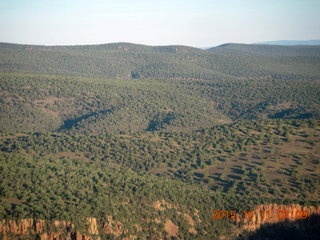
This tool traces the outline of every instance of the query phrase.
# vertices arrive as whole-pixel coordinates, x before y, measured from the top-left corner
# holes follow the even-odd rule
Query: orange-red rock
[[[269,223],[277,223],[283,221],[295,221],[301,219],[305,219],[312,214],[316,214],[320,215],[320,206],[316,207],[312,206],[307,207],[305,206],[301,206],[297,204],[286,205],[268,204],[259,205],[254,209],[238,214],[236,222],[244,222],[243,229],[251,231],[258,229],[262,224]]]

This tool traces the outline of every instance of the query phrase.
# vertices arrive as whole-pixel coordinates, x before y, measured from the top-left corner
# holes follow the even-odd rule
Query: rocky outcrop
[[[196,225],[196,221],[201,224],[201,220],[199,216],[199,210],[195,209],[193,215],[195,217],[195,221],[189,214],[178,211],[179,207],[175,205],[171,204],[163,199],[162,200],[158,200],[154,202],[153,201],[152,207],[156,209],[156,210],[163,211],[171,209],[176,209],[177,211],[176,210],[177,215],[181,216],[182,215],[183,217],[188,223],[190,227],[188,230],[189,233],[196,235],[197,234]],[[175,225],[170,219],[166,219],[156,218],[155,221],[157,223],[161,223],[162,221],[166,222],[164,224],[164,230],[165,230],[167,234],[167,238],[175,237],[178,235],[179,231],[179,226]]]
[[[312,206],[303,206],[296,204],[287,205],[267,204],[259,205],[254,209],[246,211],[236,215],[236,222],[243,223],[242,227],[244,230],[253,231],[257,229],[262,225],[267,223],[271,224],[280,222],[285,221],[294,221],[304,219],[306,219],[313,214],[320,215],[320,206],[316,207]]]
[[[87,230],[90,235],[99,235],[99,232],[97,223],[96,218],[87,218],[86,220],[86,224]]]
[[[70,222],[57,220],[52,221],[48,221],[36,219],[5,220],[0,220],[0,239],[6,240],[28,238],[32,239],[33,236],[34,239],[49,240],[100,240],[99,234],[100,236],[99,228],[96,218],[85,218],[85,227],[82,232],[77,231],[74,224]],[[112,216],[107,216],[104,223],[100,227],[102,227],[102,234],[108,235],[112,235],[118,237],[123,234],[127,234],[128,232],[123,226],[121,222],[114,220]],[[134,235],[127,238],[128,239],[135,239]]]
[[[101,240],[100,236],[107,235],[112,235],[117,238],[129,234],[122,223],[111,216],[106,216],[104,223],[98,224],[96,218],[85,218],[84,230],[80,231],[76,229],[74,224],[68,221],[55,220],[50,222],[45,220],[35,219],[5,220],[0,220],[0,239],[6,240],[17,239],[29,239],[52,240]],[[303,206],[295,204],[287,205],[266,204],[256,206],[254,209],[245,211],[241,213],[236,213],[234,220],[241,225],[241,230],[253,231],[258,229],[262,225],[267,223],[271,224],[286,221],[294,221],[307,218],[312,215],[320,215],[320,206],[316,207],[312,206]],[[168,238],[177,236],[179,231],[179,226],[175,225],[170,219],[166,219],[164,226]],[[197,234],[195,227],[195,222],[189,214],[178,213],[183,215],[191,227],[188,231],[192,234]],[[174,206],[169,205],[165,202],[155,202],[154,207],[160,210],[167,208],[173,208]],[[135,235],[122,239],[136,239]],[[157,217],[156,222],[160,223],[161,219]]]
[[[126,229],[125,231],[122,223],[116,220],[114,220],[112,216],[107,216],[105,220],[105,223],[103,227],[104,232],[106,235],[111,234],[117,237],[118,237],[123,233],[127,233]]]
[[[59,221],[57,220],[50,222],[44,220],[34,219],[7,220],[0,220],[0,237],[4,240],[16,239],[20,239],[24,237],[28,238],[34,236],[35,239],[48,240],[100,240],[98,228],[97,223],[95,218],[88,218],[84,221],[86,221],[87,230],[83,233],[76,231],[74,226],[71,222],[65,221]]]
[[[162,199],[160,202],[159,200],[154,202],[152,206],[157,210],[161,210],[162,211],[168,209],[177,209],[178,207],[174,205],[169,203],[166,201]]]

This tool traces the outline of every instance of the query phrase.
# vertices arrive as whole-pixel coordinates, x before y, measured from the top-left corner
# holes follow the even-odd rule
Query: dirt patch
[[[197,209],[195,209],[194,216],[197,217],[198,220],[197,220],[200,224],[201,222],[201,220],[199,214],[199,210]]]
[[[44,113],[47,115],[49,115],[53,117],[58,117],[59,116],[59,112],[50,110],[44,107],[38,107],[38,109],[39,109]]]
[[[284,102],[276,105],[268,106],[267,109],[272,110],[281,110],[288,109],[293,106],[292,102]]]
[[[59,111],[55,111],[50,108],[58,103],[56,102],[70,102],[74,101],[74,98],[60,98],[52,96],[42,99],[38,100],[36,100],[33,102],[37,108],[47,115],[54,117],[59,117],[60,113]]]
[[[193,228],[195,225],[195,223],[191,216],[185,213],[183,215],[188,222],[190,226],[191,225]]]
[[[168,171],[169,168],[168,168],[166,164],[162,163],[158,166],[160,167],[157,167],[151,170],[150,173],[155,174],[153,175],[162,174]]]
[[[165,140],[163,138],[159,136],[154,136],[156,137],[151,137],[149,140],[149,141],[154,142],[159,142]]]
[[[169,203],[164,200],[160,200],[162,201],[157,201],[153,203],[153,207],[157,210],[163,211],[164,210],[169,209],[173,209],[171,208],[177,209],[177,206],[174,205]]]
[[[21,89],[31,89],[31,86],[29,85],[25,86],[22,86]]]
[[[177,237],[178,231],[179,231],[179,227],[173,223],[170,219],[167,219],[165,223],[164,228],[167,234],[166,236],[169,240],[172,237]]]
[[[217,122],[219,124],[228,124],[232,123],[232,121],[228,119],[218,119]]]
[[[190,226],[190,228],[188,230],[189,233],[193,234],[197,234],[197,232],[195,228],[195,223],[193,219],[189,214],[185,213],[181,214],[183,213],[177,212],[182,215],[183,215],[183,216],[186,220]]]
[[[154,222],[158,223],[159,225],[161,223],[161,219],[159,218],[155,218]]]
[[[19,204],[23,203],[23,201],[16,198],[2,198],[4,199],[0,199],[0,203],[13,204]]]
[[[19,103],[23,103],[27,100],[26,99],[16,94],[11,93],[7,92],[0,92],[0,95],[6,103],[15,103],[15,104]]]
[[[192,234],[197,234],[197,232],[195,228],[193,227],[192,227],[188,229],[188,232]]]
[[[73,98],[60,98],[52,96],[39,100],[35,100],[34,103],[38,105],[54,105],[56,101],[72,101],[75,99]]]
[[[90,161],[87,157],[85,157],[84,153],[80,152],[74,153],[76,152],[61,152],[54,154],[50,154],[49,157],[58,158],[65,158],[73,160],[77,160]]]

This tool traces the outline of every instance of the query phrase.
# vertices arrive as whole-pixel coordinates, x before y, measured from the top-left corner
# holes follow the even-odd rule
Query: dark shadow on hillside
[[[304,110],[298,109],[286,109],[281,111],[280,111],[268,117],[275,119],[273,118],[280,118],[289,119],[291,118],[296,119],[306,119],[314,117],[312,113],[306,113],[302,111]]]
[[[163,113],[158,113],[156,117],[149,122],[148,126],[146,129],[146,131],[155,131],[163,129],[167,125],[169,125],[171,121],[175,119],[175,116],[174,112],[165,112]]]
[[[304,220],[299,220],[292,222],[282,222],[274,224],[268,224],[264,225],[260,228],[254,232],[249,233],[245,233],[239,236],[236,240],[265,240],[269,239],[276,240],[315,240],[320,239],[320,215],[312,215]]]
[[[56,130],[58,131],[69,130],[72,128],[77,126],[82,120],[86,120],[86,119],[100,115],[103,115],[112,113],[115,110],[113,109],[110,109],[106,110],[98,111],[82,115],[76,118],[70,119],[64,121],[62,126],[58,129]]]

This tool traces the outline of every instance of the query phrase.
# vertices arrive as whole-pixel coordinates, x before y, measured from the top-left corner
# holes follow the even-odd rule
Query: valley
[[[5,239],[233,239],[253,239],[270,237],[279,228],[289,228],[295,223],[295,234],[309,240],[319,232],[320,160],[320,46],[289,46],[226,44],[206,50],[183,46],[163,46],[155,47],[125,43],[79,46],[40,46],[0,43],[0,236]],[[258,209],[277,209],[312,209],[312,215],[303,220],[292,217],[286,222],[271,220],[233,221],[227,218],[216,220],[212,218],[214,209],[240,212]],[[281,239],[292,239],[291,231]]]

